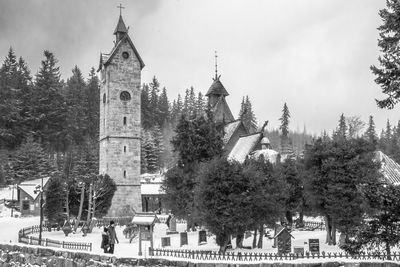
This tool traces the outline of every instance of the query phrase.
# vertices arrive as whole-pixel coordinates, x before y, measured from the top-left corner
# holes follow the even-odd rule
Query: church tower
[[[230,109],[226,101],[225,97],[229,95],[227,91],[223,85],[220,80],[220,75],[218,75],[217,66],[217,55],[215,55],[215,78],[213,78],[213,82],[206,94],[206,97],[208,97],[208,103],[210,106],[213,113],[215,122],[218,124],[225,124],[234,121],[234,118]]]
[[[118,22],[114,32],[116,38],[114,46],[109,54],[101,54],[99,69],[101,78],[100,89],[100,122],[99,149],[100,153],[99,174],[108,174],[115,182],[117,186],[117,190],[114,195],[109,213],[112,216],[117,216],[132,210],[141,211],[140,156],[140,96],[141,74],[144,64],[140,56],[128,34],[128,31],[120,13]]]

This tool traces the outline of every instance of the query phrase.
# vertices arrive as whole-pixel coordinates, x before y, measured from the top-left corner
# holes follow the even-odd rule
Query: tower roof
[[[226,96],[230,95],[228,93],[222,84],[219,78],[221,77],[219,76],[217,76],[213,79],[214,81],[209,89],[206,94],[206,96],[213,95],[221,95]]]
[[[121,14],[119,17],[118,23],[115,29],[114,34],[114,35],[118,33],[127,33],[128,31],[123,20]]]

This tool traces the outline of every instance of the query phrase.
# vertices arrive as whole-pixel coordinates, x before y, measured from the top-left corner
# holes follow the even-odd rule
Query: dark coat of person
[[[109,233],[108,234],[106,227],[102,233],[102,237],[101,248],[103,249],[107,249],[109,246],[110,242]]]
[[[110,244],[115,244],[116,242],[119,243],[119,241],[117,237],[114,225],[112,225],[114,224],[110,225],[109,230],[108,229],[110,240]]]

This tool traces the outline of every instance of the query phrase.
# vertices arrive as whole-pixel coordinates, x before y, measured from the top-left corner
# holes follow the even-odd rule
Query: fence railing
[[[297,254],[291,253],[287,254],[265,253],[227,252],[223,254],[215,251],[183,250],[153,249],[149,248],[150,255],[157,257],[172,257],[189,259],[200,260],[225,261],[276,261],[285,260],[308,259],[343,259],[370,260],[374,259],[383,260],[389,260],[400,261],[400,252],[391,253],[389,257],[386,253],[382,253],[378,252],[374,253],[363,253],[351,255],[346,253],[332,252],[322,252],[318,254],[314,253]]]
[[[95,227],[99,227],[108,226],[112,220],[113,221],[114,221],[116,225],[123,226],[125,226],[132,222],[133,216],[126,216],[122,217],[104,217],[93,222]]]
[[[304,227],[306,228],[310,228],[316,230],[325,230],[326,228],[325,229],[325,224],[324,222],[308,221],[304,221]]]
[[[42,246],[51,247],[64,248],[68,249],[77,250],[92,251],[92,243],[73,242],[69,242],[54,240],[46,238],[42,238],[41,243]],[[39,233],[40,229],[40,225],[34,225],[36,226],[27,227],[20,230],[18,234],[18,242],[33,245],[39,245],[39,237],[29,236],[32,234]],[[57,228],[50,227],[47,225],[43,225],[42,230],[43,232],[51,230],[56,231]]]

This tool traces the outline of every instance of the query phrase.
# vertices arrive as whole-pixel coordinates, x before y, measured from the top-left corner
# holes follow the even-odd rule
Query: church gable
[[[111,52],[107,59],[103,64],[106,65],[116,60],[118,61],[121,60],[128,60],[132,61],[133,58],[134,63],[139,64],[141,70],[144,66],[144,63],[132,42],[128,35],[126,34],[115,46]],[[129,54],[127,54],[123,52],[127,52]]]

